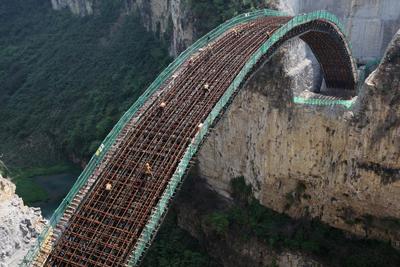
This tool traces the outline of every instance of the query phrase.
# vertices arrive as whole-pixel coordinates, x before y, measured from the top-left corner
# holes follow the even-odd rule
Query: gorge
[[[383,58],[376,71],[371,74],[361,88],[354,108],[349,110],[341,106],[329,107],[297,105],[292,102],[293,94],[305,94],[304,89],[313,90],[319,71],[308,49],[301,43],[295,42],[280,50],[271,62],[264,65],[246,84],[207,140],[199,154],[194,175],[199,180],[185,185],[173,208],[178,225],[198,239],[212,257],[221,259],[219,263],[225,266],[232,266],[234,254],[243,266],[262,266],[276,264],[280,266],[329,266],[325,260],[297,248],[277,252],[266,245],[264,241],[252,240],[244,244],[228,235],[230,230],[222,231],[222,242],[217,242],[221,235],[208,220],[218,209],[227,210],[235,201],[235,191],[232,187],[232,180],[240,176],[262,206],[297,219],[308,218],[327,224],[353,234],[351,239],[368,238],[389,241],[395,248],[399,241],[399,191],[400,163],[399,157],[400,139],[399,116],[400,36],[395,33],[399,27],[399,16],[393,10],[399,10],[397,1],[342,1],[333,7],[323,1],[317,5],[310,1],[291,1],[256,3],[260,7],[284,7],[290,12],[300,13],[314,9],[329,9],[343,19],[352,39],[354,55],[362,65],[373,59]],[[148,38],[165,49],[158,53],[158,58],[165,57],[164,66],[168,60],[166,52],[175,57],[208,28],[197,28],[198,22],[193,1],[124,1],[123,12],[114,15],[117,22],[107,37],[100,39],[101,44],[107,46],[118,33],[121,22],[132,12],[137,12],[145,30],[155,35]],[[67,7],[83,21],[96,15],[96,1],[82,0],[72,1],[52,0],[52,7],[67,16],[63,9]],[[37,143],[33,134],[27,138],[30,142],[26,151],[48,145],[47,138],[58,143],[51,133],[45,131],[35,133],[47,136],[42,143]],[[192,190],[199,190],[215,202],[201,205],[198,198],[189,199],[184,196]],[[396,266],[398,258],[394,255],[386,266]],[[85,155],[74,155],[79,163],[85,163]],[[57,146],[49,145],[49,151],[57,151]],[[110,123],[118,117],[118,112],[114,112]]]

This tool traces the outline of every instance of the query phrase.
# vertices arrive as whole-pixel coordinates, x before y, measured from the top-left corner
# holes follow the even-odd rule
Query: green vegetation
[[[173,210],[171,210],[164,222],[157,236],[155,241],[150,248],[148,253],[144,259],[144,263],[140,266],[147,267],[217,267],[219,265],[211,259],[200,245],[198,241],[193,238],[186,232],[178,227],[176,219],[176,215]]]
[[[298,182],[294,191],[286,193],[285,196],[286,201],[285,210],[287,210],[295,204],[300,202],[302,197],[303,198],[307,199],[311,197],[310,196],[304,193],[306,189],[306,187],[304,183],[300,182]]]
[[[248,201],[250,201],[252,197],[252,191],[251,187],[246,184],[244,178],[245,177],[237,177],[239,178],[232,179],[230,185],[231,183],[231,190],[232,188],[234,198],[240,203],[248,203]]]
[[[171,60],[163,43],[146,31],[135,15],[125,15],[121,10],[121,1],[98,1],[98,10],[97,15],[81,18],[73,15],[67,10],[58,12],[51,10],[50,1],[26,0],[5,0],[0,2],[0,99],[1,103],[0,108],[0,152],[4,153],[7,164],[17,168],[54,164],[64,161],[67,156],[86,160],[96,150],[102,140],[122,114],[141,94],[155,77]]]
[[[54,174],[66,173],[77,174],[81,171],[78,167],[69,163],[65,163],[52,166],[44,167],[34,167],[26,169],[15,170],[10,174],[13,179],[13,181],[16,185],[16,193],[24,200],[25,204],[30,205],[36,202],[42,201],[47,199],[47,193],[44,189],[34,182],[31,178],[37,176],[46,176]]]
[[[225,214],[216,212],[211,214],[206,218],[206,223],[210,225],[212,230],[216,232],[217,234],[222,236],[223,235],[227,232],[229,225],[229,217]]]
[[[380,218],[369,214],[365,214],[360,218],[352,218],[352,220],[346,222],[350,224],[360,224],[367,232],[369,228],[375,228],[384,230],[387,232],[398,232],[400,229],[400,220],[396,218],[392,217],[382,217]]]
[[[387,243],[378,241],[368,240],[361,240],[346,237],[345,233],[341,231],[328,226],[316,220],[306,220],[308,219],[295,220],[287,216],[268,209],[263,206],[252,196],[251,187],[247,185],[242,177],[231,180],[231,184],[235,205],[225,211],[212,212],[211,218],[214,218],[220,236],[234,233],[244,239],[255,237],[261,240],[276,250],[290,249],[296,251],[301,251],[325,262],[331,266],[347,266],[351,267],[380,266],[400,266],[400,254]],[[297,194],[303,193],[305,189],[305,185],[298,185]]]

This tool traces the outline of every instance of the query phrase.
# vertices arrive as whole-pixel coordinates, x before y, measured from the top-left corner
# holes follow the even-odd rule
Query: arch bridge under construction
[[[241,86],[259,66],[267,61],[282,44],[291,39],[298,37],[307,43],[320,63],[327,87],[355,93],[357,77],[355,64],[341,24],[333,14],[322,11],[292,17],[278,11],[261,10],[236,16],[200,39],[168,66],[113,128],[50,220],[48,227],[42,233],[35,247],[29,251],[21,265],[26,266],[137,266],[153,240],[184,175],[210,129],[229,106]],[[336,99],[337,104],[348,100]]]

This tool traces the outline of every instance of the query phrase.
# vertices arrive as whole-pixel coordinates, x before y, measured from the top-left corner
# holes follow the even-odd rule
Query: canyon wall
[[[327,107],[296,105],[292,103],[292,93],[297,74],[291,74],[285,51],[260,69],[240,92],[213,131],[198,154],[200,174],[207,179],[208,184],[222,195],[230,197],[229,182],[233,177],[244,176],[247,182],[251,184],[255,195],[264,206],[286,213],[293,217],[309,216],[360,236],[390,240],[395,243],[400,241],[400,61],[400,34],[397,33],[378,69],[370,76],[364,85],[355,107],[349,110],[339,106]]]
[[[137,12],[147,30],[151,31],[159,35],[160,38],[170,40],[170,54],[175,57],[193,42],[195,29],[194,30],[193,22],[194,18],[191,12],[181,0],[171,0],[167,1],[153,0],[121,0],[123,8],[122,12],[125,13]],[[55,10],[59,10],[67,8],[75,15],[82,16],[92,15],[96,9],[96,0],[51,0],[52,8]]]
[[[194,20],[193,15],[191,12],[181,0],[160,1],[158,0],[126,0],[126,9],[128,12],[135,11],[139,14],[145,27],[149,30],[159,35],[160,38],[170,40],[170,54],[175,57],[193,42],[195,30],[193,24]]]
[[[51,0],[52,8],[55,10],[60,10],[65,8],[69,8],[72,13],[76,15],[83,16],[89,15],[93,14],[93,5],[94,1],[92,0]]]
[[[4,178],[0,174],[0,267],[8,267],[17,266],[32,245],[43,228],[45,224],[39,208],[30,208],[24,205],[22,199],[15,194],[15,185],[10,181]]]

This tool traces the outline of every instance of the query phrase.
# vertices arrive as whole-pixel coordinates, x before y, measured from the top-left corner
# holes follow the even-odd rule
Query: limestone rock
[[[54,10],[60,10],[65,8],[69,8],[72,13],[76,15],[83,16],[89,15],[93,14],[93,0],[51,0],[51,3]]]
[[[185,7],[184,1],[180,0],[161,1],[157,0],[127,0],[127,10],[130,11],[134,10],[137,11],[141,18],[145,27],[155,33],[163,37],[163,35],[171,39],[170,50],[170,54],[175,57],[185,49],[193,42],[194,34],[193,17],[190,10]]]
[[[15,185],[10,181],[0,176],[0,266],[5,267],[16,266],[25,255],[30,247],[32,246],[45,224],[45,222],[41,215],[40,209],[36,208],[30,208],[24,205],[22,199],[15,194]]]

